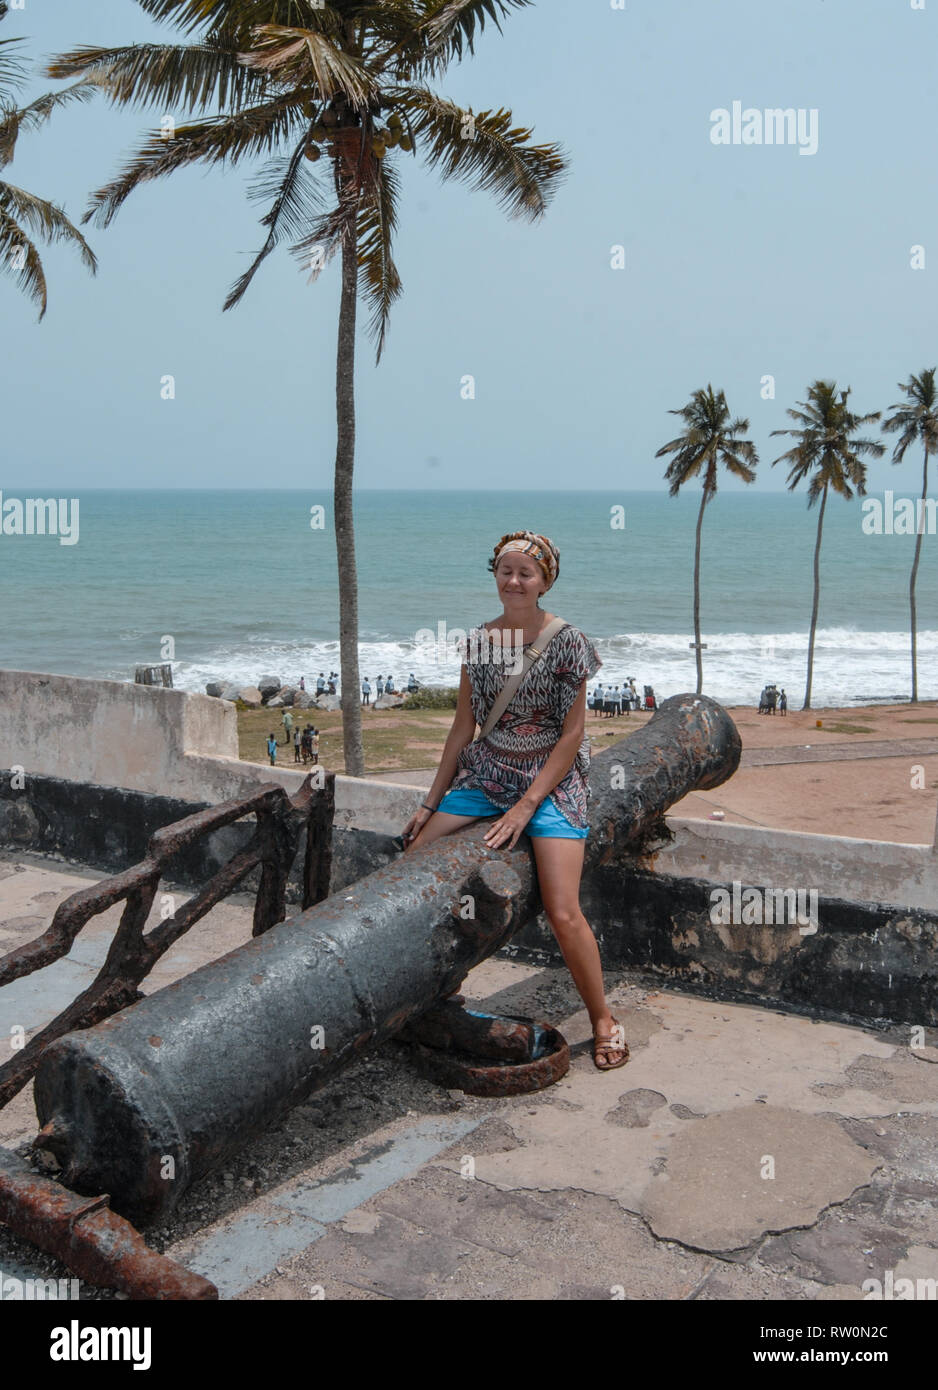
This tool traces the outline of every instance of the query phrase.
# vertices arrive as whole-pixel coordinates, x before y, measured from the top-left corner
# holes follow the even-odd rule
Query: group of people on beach
[[[319,732],[312,724],[307,724],[302,731],[294,726],[293,715],[289,709],[284,709],[282,720],[285,736],[282,746],[288,746],[292,741],[294,749],[294,762],[306,765],[310,763],[316,764],[319,760]],[[270,732],[267,742],[267,750],[271,766],[275,766],[278,744],[275,733]]]
[[[632,709],[654,711],[658,709],[657,701],[653,688],[647,684],[644,688],[644,703],[639,695],[635,686],[634,678],[629,678],[627,684],[605,687],[600,682],[587,702],[588,708],[598,715],[613,717],[624,712],[629,717]]]
[[[774,683],[765,685],[760,695],[758,713],[775,715],[777,704],[779,714],[783,715],[787,714],[787,697],[784,687],[779,692]]]
[[[394,694],[403,693],[396,690],[393,682],[393,678],[390,674],[386,679],[379,674],[376,680],[376,698],[381,698],[382,694]],[[362,681],[362,706],[370,705],[370,700],[372,689],[370,682],[366,676]],[[405,688],[408,693],[415,693],[420,685],[412,671],[409,675],[408,683]]]

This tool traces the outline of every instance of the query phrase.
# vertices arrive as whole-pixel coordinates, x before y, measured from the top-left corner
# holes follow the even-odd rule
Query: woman
[[[541,610],[537,600],[552,587],[559,573],[559,553],[549,538],[526,530],[502,536],[489,562],[504,610],[499,618],[472,630],[475,657],[467,638],[456,713],[435,778],[426,800],[404,828],[405,852],[450,833],[481,817],[497,817],[483,836],[489,848],[512,849],[523,830],[531,837],[542,903],[565,960],[589,1014],[594,1036],[594,1064],[602,1071],[624,1066],[630,1055],[620,1026],[606,1004],[598,946],[579,905],[579,888],[588,831],[589,741],[585,735],[586,681],[602,664],[591,641],[569,624],[557,631],[526,675],[502,715],[484,739],[473,740],[477,722],[480,728],[514,665],[555,615]]]

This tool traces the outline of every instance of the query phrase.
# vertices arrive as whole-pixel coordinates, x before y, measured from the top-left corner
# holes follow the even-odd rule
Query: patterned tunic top
[[[449,789],[479,788],[502,810],[508,810],[524,795],[552,753],[583,680],[592,676],[602,663],[592,642],[578,629],[568,623],[556,633],[521,682],[511,702],[486,737],[469,743],[459,754],[458,769]],[[501,651],[482,624],[471,630],[460,646],[471,684],[471,706],[480,728],[523,649],[506,645]],[[570,770],[549,794],[557,809],[578,829],[588,828],[590,746],[585,734]]]

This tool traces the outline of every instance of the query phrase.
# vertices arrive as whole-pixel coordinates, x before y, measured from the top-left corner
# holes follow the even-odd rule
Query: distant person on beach
[[[633,678],[629,678],[629,695],[635,709],[637,710],[640,705],[640,701],[635,683]]]
[[[593,703],[594,712],[601,713],[603,708],[604,694],[604,689],[601,683],[597,685],[594,692]]]
[[[780,715],[786,715],[788,702],[786,693],[784,688],[782,688],[779,697],[778,705]]]
[[[381,698],[385,688],[384,686],[383,677],[379,674],[376,681],[376,686],[377,698]]]
[[[424,801],[403,829],[406,853],[483,817],[492,819],[483,836],[486,849],[510,851],[525,833],[534,855],[541,901],[570,973],[588,1012],[593,1032],[593,1062],[598,1070],[614,1070],[629,1061],[629,1051],[622,1029],[605,1000],[601,960],[595,937],[579,906],[580,882],[589,827],[589,739],[585,734],[586,683],[602,664],[593,644],[580,630],[538,607],[538,599],[552,587],[559,573],[559,553],[550,538],[527,530],[501,536],[489,561],[503,611],[494,621],[472,630],[464,640],[457,709],[436,775]],[[512,662],[491,659],[493,649],[518,632],[534,663],[522,674]],[[511,697],[494,722],[489,718],[501,692]],[[482,725],[478,739],[474,737],[477,720]]]
[[[370,703],[371,685],[367,678],[364,678],[362,684],[363,697],[362,704],[365,705],[369,705]]]
[[[270,761],[270,765],[276,765],[276,758],[278,745],[274,733],[270,733],[267,742],[267,749]]]
[[[413,693],[417,691],[418,687],[418,683],[413,672],[409,674],[408,686],[407,687],[408,693]]]
[[[326,684],[323,673],[321,671],[317,679],[316,692],[317,695],[322,694],[326,688]]]
[[[320,738],[319,731],[314,728],[312,732],[311,743],[311,748],[312,760],[314,765],[318,764],[319,760],[319,746]]]
[[[338,673],[330,672],[328,687],[328,693],[333,694],[337,694],[337,687]]]
[[[385,683],[385,694],[389,694],[396,693],[393,682],[393,678],[389,675]]]
[[[614,710],[613,691],[612,686],[605,689],[603,697],[603,713],[604,717],[613,717]]]
[[[294,755],[294,761],[299,764],[300,761],[300,732],[298,728],[293,731]]]
[[[284,742],[287,746],[291,741],[293,729],[293,716],[289,709],[285,709],[282,716],[282,721],[285,733],[285,738]]]
[[[302,761],[304,765],[311,760],[312,754],[312,730],[311,725],[307,724],[302,732],[301,745]]]
[[[305,692],[305,679],[302,675],[299,679],[299,689]]]
[[[614,712],[616,716],[621,715],[622,711],[622,696],[619,685],[615,685],[613,694]]]

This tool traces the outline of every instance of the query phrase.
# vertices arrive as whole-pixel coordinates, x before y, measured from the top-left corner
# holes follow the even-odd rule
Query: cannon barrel
[[[510,851],[490,851],[483,842],[484,825],[472,825],[449,837],[419,847],[231,952],[89,1029],[69,1034],[49,1045],[33,1083],[41,1130],[36,1146],[52,1151],[63,1167],[63,1180],[78,1191],[109,1192],[113,1209],[141,1224],[166,1217],[191,1183],[276,1120],[351,1061],[387,1039],[459,985],[471,968],[498,949],[540,908],[533,855],[526,836]],[[668,807],[694,789],[717,786],[734,773],[740,757],[740,738],[726,710],[705,696],[680,695],[666,700],[646,726],[591,761],[591,832],[586,841],[584,872],[633,846]]]

